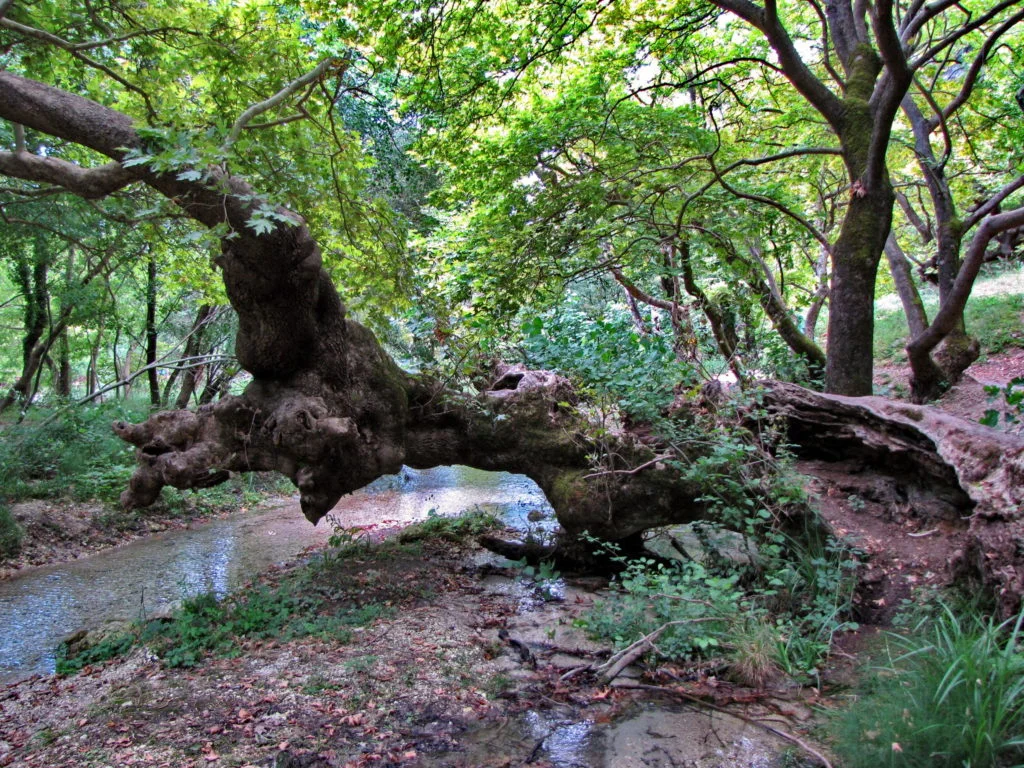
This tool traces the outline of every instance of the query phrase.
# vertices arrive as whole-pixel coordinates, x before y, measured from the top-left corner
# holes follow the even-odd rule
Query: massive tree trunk
[[[879,189],[864,193],[863,197],[854,196],[842,226],[841,234],[833,248],[832,288],[829,301],[828,346],[826,369],[826,391],[850,395],[869,395],[872,391],[875,281],[879,262],[890,227],[893,195],[887,178]]]
[[[164,485],[190,489],[217,484],[234,471],[277,470],[298,486],[303,513],[314,522],[325,516],[341,496],[407,464],[417,468],[453,463],[521,472],[535,479],[548,495],[569,535],[585,529],[598,536],[620,540],[657,523],[692,520],[703,512],[699,491],[658,461],[656,449],[627,435],[595,443],[584,418],[569,404],[574,398],[566,382],[552,375],[507,370],[481,398],[469,399],[400,371],[369,330],[350,318],[324,268],[317,244],[301,217],[282,209],[277,212],[287,221],[260,235],[247,226],[257,198],[246,182],[206,168],[207,181],[184,181],[177,174],[157,175],[140,164],[126,170],[119,162],[129,148],[144,148],[128,117],[93,102],[7,72],[0,72],[0,116],[101,152],[116,162],[90,171],[20,152],[0,158],[7,174],[59,183],[84,195],[141,180],[176,201],[185,212],[209,227],[225,223],[233,230],[217,260],[229,298],[239,317],[235,356],[254,379],[243,393],[191,411],[160,412],[141,424],[115,423],[115,433],[138,448],[139,466],[121,500],[130,507],[153,504]],[[602,470],[593,470],[593,455],[606,456]]]

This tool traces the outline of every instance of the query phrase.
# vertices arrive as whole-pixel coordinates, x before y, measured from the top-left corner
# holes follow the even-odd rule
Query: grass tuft
[[[16,556],[20,551],[23,532],[7,506],[0,503],[0,560]]]
[[[982,355],[998,354],[1015,347],[1024,347],[1024,293],[986,294],[983,287],[974,293],[967,306],[965,313],[965,321],[968,333],[980,341]],[[887,365],[901,365],[906,363],[905,347],[909,340],[906,320],[902,309],[876,308],[874,350],[876,364]],[[937,297],[929,294],[925,299],[925,307],[929,317],[933,318],[938,306]],[[887,308],[891,302],[885,300],[884,304]]]
[[[1021,645],[1024,614],[1001,624],[970,612],[960,615],[944,605],[937,617],[920,622],[910,634],[889,635],[884,663],[875,670],[863,693],[837,722],[837,752],[843,756],[845,768],[947,768],[1007,768],[1024,764],[1024,649]]]

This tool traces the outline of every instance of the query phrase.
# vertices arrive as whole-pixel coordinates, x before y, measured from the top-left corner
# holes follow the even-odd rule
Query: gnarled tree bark
[[[230,301],[239,315],[236,358],[254,377],[244,393],[189,411],[158,412],[142,424],[115,423],[116,434],[137,447],[138,467],[122,500],[131,507],[151,504],[165,485],[189,489],[217,484],[234,471],[277,470],[298,486],[303,513],[314,522],[325,516],[341,496],[407,464],[418,468],[458,462],[484,469],[518,471],[534,479],[547,494],[569,541],[584,530],[604,539],[623,540],[652,526],[691,521],[704,515],[703,487],[676,470],[653,439],[628,433],[595,438],[567,381],[551,373],[504,367],[488,389],[476,398],[449,391],[436,381],[403,373],[384,351],[370,331],[349,317],[321,262],[320,250],[302,218],[288,211],[278,211],[287,221],[260,235],[246,225],[256,203],[247,183],[209,168],[203,181],[188,181],[133,166],[130,176],[175,199],[188,214],[209,227],[225,223],[233,230],[218,260]],[[946,489],[972,511],[977,543],[962,557],[1010,603],[1022,592],[1023,556],[1008,543],[1022,540],[1020,508],[1024,498],[1024,440],[875,398],[856,399],[820,396],[790,385],[776,385],[767,396],[770,407],[788,418],[794,441],[830,446],[837,451],[860,451],[892,467],[912,467],[925,485]],[[119,162],[128,149],[143,146],[128,117],[96,103],[7,72],[0,72],[0,116],[91,148]],[[82,169],[68,178],[71,189],[90,171]],[[34,162],[9,164],[21,168],[35,167]],[[55,182],[49,166],[45,182]],[[1010,538],[992,531],[1015,532]]]

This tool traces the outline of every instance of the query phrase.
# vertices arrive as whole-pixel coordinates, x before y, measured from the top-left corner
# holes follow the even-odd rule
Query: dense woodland
[[[807,554],[828,538],[792,472],[792,451],[856,455],[896,473],[899,499],[929,497],[954,519],[972,520],[963,568],[983,585],[995,618],[1017,615],[1024,583],[1019,512],[1020,441],[1009,433],[990,437],[881,404],[847,405],[875,391],[877,298],[896,295],[901,308],[895,355],[910,368],[907,401],[928,404],[955,384],[988,344],[965,319],[978,276],[1019,269],[1024,240],[1024,10],[1021,0],[627,1],[444,3],[220,2],[0,0],[0,416],[6,436],[1,504],[68,485],[62,468],[75,435],[130,446],[79,463],[81,494],[148,508],[166,487],[201,490],[248,471],[276,471],[298,487],[305,516],[316,523],[346,494],[401,468],[460,463],[527,474],[547,493],[564,531],[556,549],[527,556],[593,566],[603,540],[630,551],[651,527],[703,519],[756,540],[772,565],[736,581],[756,591],[792,578],[790,620],[807,636],[831,627],[808,657],[811,668],[849,615],[845,604],[824,620],[798,608],[800,589],[841,592],[846,560]],[[1019,416],[1021,390],[1009,385],[993,423]],[[1004,322],[1002,348],[1020,343],[1020,307]],[[798,575],[800,557],[833,576]]]

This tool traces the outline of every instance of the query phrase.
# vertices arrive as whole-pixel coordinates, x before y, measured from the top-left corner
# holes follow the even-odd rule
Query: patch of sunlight
[[[971,294],[972,297],[1024,294],[1024,265],[1017,265],[1001,269],[998,273],[980,276],[976,281]],[[894,292],[878,298],[875,303],[876,310],[889,311],[898,311],[902,309],[898,294]],[[929,309],[937,305],[938,298],[936,289],[931,285],[924,286],[918,285],[922,298]]]

